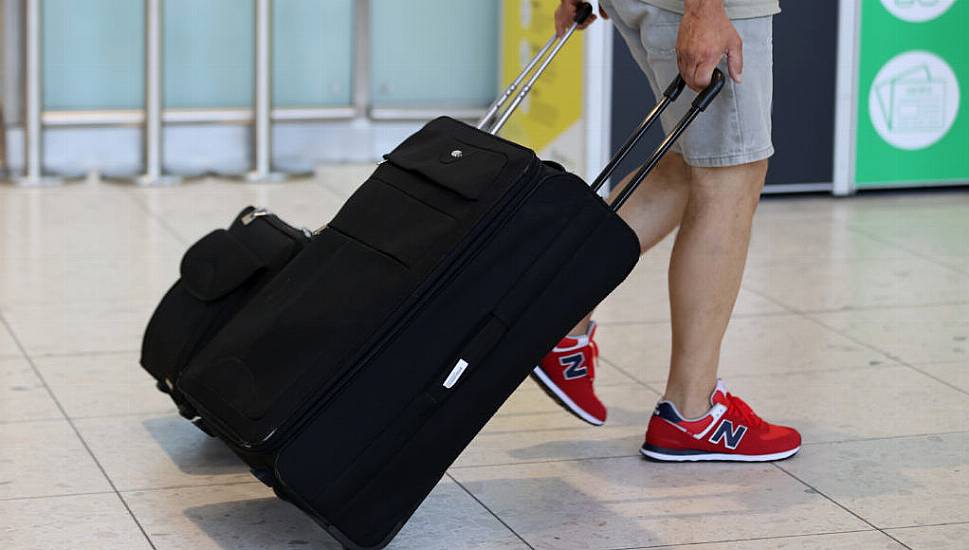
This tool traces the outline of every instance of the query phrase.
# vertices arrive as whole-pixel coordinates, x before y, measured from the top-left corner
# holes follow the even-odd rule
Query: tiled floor
[[[745,283],[724,345],[722,372],[731,386],[771,419],[800,427],[806,440],[800,455],[780,464],[661,465],[640,460],[637,453],[646,420],[665,380],[670,331],[665,270],[671,244],[664,241],[598,311],[603,361],[597,387],[612,413],[606,427],[592,429],[564,413],[527,381],[461,457],[395,541],[392,548],[589,548],[806,549],[968,548],[969,533],[969,190],[932,193],[873,195],[837,200],[826,197],[765,199],[758,214]],[[154,304],[176,276],[179,257],[188,244],[250,203],[268,206],[295,223],[314,227],[326,221],[370,168],[365,166],[328,169],[314,180],[265,185],[212,180],[156,190],[90,181],[47,190],[0,186],[0,549],[161,549],[336,548],[336,544],[293,507],[275,499],[227,450],[180,419],[137,364],[141,332]]]

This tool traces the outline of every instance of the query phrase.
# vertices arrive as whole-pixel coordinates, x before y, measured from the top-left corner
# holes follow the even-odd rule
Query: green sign
[[[963,95],[969,92],[969,55],[966,36],[969,31],[969,1],[941,0],[862,0],[856,150],[856,183],[859,188],[969,180],[969,117],[960,106]]]

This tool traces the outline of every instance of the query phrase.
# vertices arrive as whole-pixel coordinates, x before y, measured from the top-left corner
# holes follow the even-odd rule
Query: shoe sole
[[[800,447],[777,453],[757,455],[750,455],[726,453],[694,453],[689,451],[679,455],[674,451],[667,451],[648,449],[644,446],[640,450],[641,454],[648,459],[660,462],[692,462],[709,461],[732,462],[767,462],[783,460],[789,458],[798,452]]]
[[[544,392],[561,406],[578,418],[594,426],[601,426],[605,422],[596,418],[589,414],[581,408],[570,398],[542,371],[540,367],[535,367],[530,375]]]

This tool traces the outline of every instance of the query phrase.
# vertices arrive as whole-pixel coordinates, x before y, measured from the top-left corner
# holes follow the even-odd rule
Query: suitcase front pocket
[[[325,230],[239,315],[223,331],[189,367],[180,383],[189,395],[223,423],[242,444],[258,444],[280,427],[296,420],[302,408],[315,400],[339,380],[349,366],[349,358],[367,341],[382,322],[412,291],[415,279],[405,266],[366,244],[335,231]],[[299,278],[290,276],[291,271],[300,274]]]

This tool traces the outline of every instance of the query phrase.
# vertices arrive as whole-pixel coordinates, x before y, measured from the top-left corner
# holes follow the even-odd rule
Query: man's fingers
[[[713,71],[716,67],[716,63],[704,62],[696,65],[693,75],[693,82],[690,84],[690,80],[685,78],[692,89],[699,91],[707,87],[711,83]]]
[[[743,63],[743,49],[742,42],[738,39],[737,41],[729,46],[726,53],[727,57],[729,77],[737,83],[741,83],[742,79]]]
[[[569,20],[569,19],[565,13],[562,12],[566,10],[564,8],[560,8],[559,7],[560,11],[556,13],[555,24],[556,36],[561,37],[564,33],[566,28],[569,25],[565,22]]]
[[[583,24],[578,27],[580,30],[586,28],[595,21],[596,21],[597,17],[596,15],[592,14],[586,20]]]
[[[574,20],[576,12],[576,7],[573,2],[562,2],[555,12],[554,17],[556,36],[561,37]]]
[[[603,19],[607,20],[609,19],[609,15],[608,14],[602,5],[600,3],[599,8],[599,14]]]
[[[688,87],[692,89],[694,88],[693,80],[696,69],[696,63],[691,61],[687,56],[683,55],[678,52],[677,55],[677,62],[679,73],[682,76]]]

